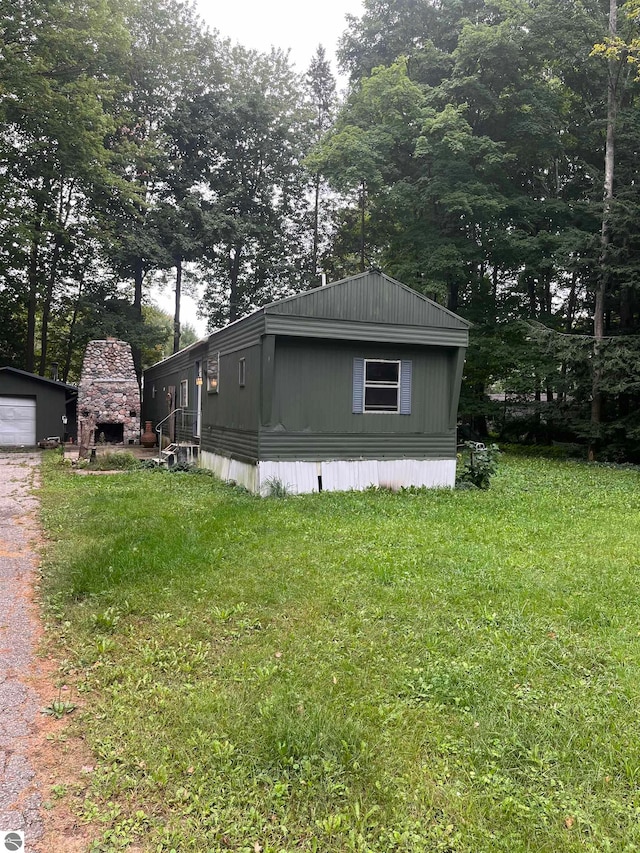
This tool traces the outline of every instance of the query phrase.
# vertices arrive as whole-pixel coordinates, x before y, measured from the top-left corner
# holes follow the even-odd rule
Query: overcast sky
[[[362,0],[321,0],[317,3],[305,3],[297,0],[209,0],[196,0],[196,7],[200,16],[210,28],[218,30],[220,36],[259,51],[268,51],[272,46],[290,51],[290,57],[298,72],[305,73],[319,43],[324,46],[328,57],[332,62],[334,74],[338,79],[338,70],[335,61],[335,52],[339,38],[346,28],[345,15],[349,13],[360,17],[363,11]],[[206,335],[206,323],[196,318],[197,304],[195,300],[184,296],[181,302],[181,321],[195,327],[199,336]],[[174,306],[174,297],[172,289],[168,287],[163,292],[155,294],[154,300],[162,309],[173,316]]]
[[[290,56],[299,72],[305,72],[319,43],[325,47],[328,56],[333,59],[338,40],[346,28],[345,15],[349,13],[359,17],[363,12],[361,0],[321,0],[317,2],[302,2],[296,0],[219,0],[196,0],[196,6],[201,16],[210,27],[218,30],[221,35],[250,48],[266,52],[273,46],[285,50],[290,49]],[[334,64],[334,74],[338,70]]]

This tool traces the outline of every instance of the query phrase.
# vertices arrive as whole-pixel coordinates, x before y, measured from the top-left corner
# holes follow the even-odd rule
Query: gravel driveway
[[[36,551],[38,527],[36,513],[38,502],[32,491],[38,476],[39,454],[35,452],[0,452],[0,853],[4,851],[4,830],[22,830],[25,834],[25,849],[30,850],[44,832],[40,816],[41,798],[35,783],[35,776],[27,757],[28,738],[33,734],[40,705],[37,694],[27,682],[34,671],[34,655],[37,633],[37,616],[31,604],[31,591],[38,560]]]

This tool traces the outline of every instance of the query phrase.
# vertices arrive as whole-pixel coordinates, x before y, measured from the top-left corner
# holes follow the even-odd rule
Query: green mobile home
[[[175,401],[191,414],[186,420],[177,415],[176,438],[182,433],[198,443],[200,464],[255,491],[263,491],[270,481],[279,481],[294,491],[361,489],[370,486],[453,486],[456,466],[456,416],[469,324],[441,306],[382,273],[374,270],[272,303],[145,371],[144,418],[157,422]]]

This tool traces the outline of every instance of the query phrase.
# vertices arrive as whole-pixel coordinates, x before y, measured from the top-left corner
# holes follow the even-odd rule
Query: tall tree
[[[219,225],[206,257],[204,302],[211,327],[232,321],[252,308],[290,292],[302,277],[305,200],[308,178],[301,165],[305,153],[309,116],[299,79],[293,72],[286,56],[278,51],[261,54],[236,46],[230,49],[227,59],[228,79],[224,113],[211,129],[209,154],[208,216]]]
[[[128,35],[116,0],[98,0],[59,2],[52,0],[10,3],[4,0],[0,6],[4,25],[0,47],[0,137],[2,220],[11,224],[1,235],[19,243],[25,259],[18,274],[26,293],[26,350],[23,364],[29,371],[36,367],[36,328],[40,322],[41,336],[40,370],[44,373],[47,357],[49,322],[53,299],[58,287],[61,261],[69,247],[68,224],[85,216],[81,203],[97,184],[112,186],[116,182],[109,169],[110,157],[103,141],[113,126],[110,108],[118,82],[118,73],[128,45]]]
[[[158,269],[168,269],[175,265],[171,246],[167,244],[155,209],[167,195],[167,178],[172,174],[167,127],[182,101],[192,93],[194,79],[200,79],[208,65],[207,58],[211,40],[202,27],[191,5],[174,0],[131,0],[127,17],[132,40],[127,70],[129,84],[116,104],[118,126],[110,141],[120,177],[128,186],[128,197],[110,194],[94,201],[101,210],[107,259],[120,276],[130,278],[133,285],[133,314],[140,325],[144,323],[142,310],[145,278]],[[139,375],[141,370],[141,355],[138,347],[133,346],[134,361]]]
[[[306,74],[305,80],[314,114],[311,138],[311,145],[318,145],[323,137],[330,129],[334,120],[336,108],[336,84],[323,45],[318,45]],[[312,242],[310,272],[312,286],[317,285],[319,247],[320,249],[320,218],[322,175],[319,168],[315,168],[312,175],[313,181]]]

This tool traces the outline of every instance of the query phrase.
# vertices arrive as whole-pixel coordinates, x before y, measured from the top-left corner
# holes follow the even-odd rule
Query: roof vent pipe
[[[327,282],[327,277],[326,272],[320,270],[321,274],[321,285],[322,287],[326,286]]]

